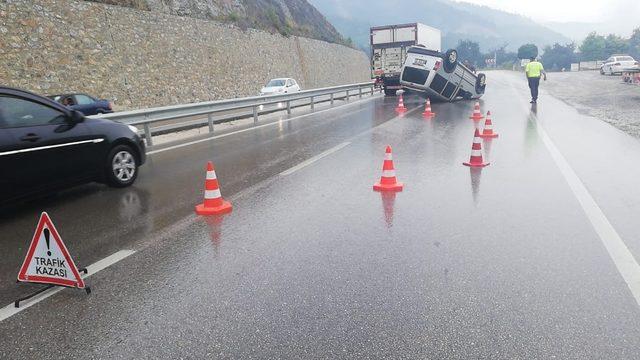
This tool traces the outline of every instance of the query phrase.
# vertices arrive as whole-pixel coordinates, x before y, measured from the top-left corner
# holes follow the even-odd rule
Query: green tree
[[[629,44],[628,40],[614,34],[609,34],[605,39],[605,53],[606,57],[611,56],[609,55],[616,54],[627,53],[629,48]]]
[[[636,28],[633,32],[628,42],[629,54],[635,58],[636,60],[640,61],[640,28]]]
[[[606,41],[605,36],[599,35],[595,32],[591,32],[583,41],[579,48],[581,55],[581,60],[585,61],[602,60],[606,59],[610,54],[606,54]]]
[[[456,50],[458,53],[458,58],[462,61],[468,60],[472,65],[476,66],[480,65],[484,65],[484,58],[480,51],[479,43],[469,40],[460,40],[456,46]]]
[[[517,53],[513,52],[506,51],[508,44],[504,44],[504,45],[494,50],[488,52],[485,56],[485,58],[493,58],[495,55],[496,61],[496,65],[501,66],[507,64],[512,65],[518,58]]]
[[[517,57],[520,59],[529,59],[534,58],[538,56],[538,47],[534,44],[525,44],[521,46],[520,46],[517,53]]]
[[[575,53],[576,45],[573,43],[563,45],[556,43],[552,46],[546,46],[544,49],[544,53],[542,56],[542,61],[545,67],[550,70],[570,69],[572,63],[576,61],[577,57]]]

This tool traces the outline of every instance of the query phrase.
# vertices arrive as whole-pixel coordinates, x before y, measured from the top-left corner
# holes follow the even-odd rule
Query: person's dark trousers
[[[538,90],[540,82],[540,77],[529,77],[528,80],[529,87],[531,92],[531,96],[533,101],[537,101],[538,95]]]

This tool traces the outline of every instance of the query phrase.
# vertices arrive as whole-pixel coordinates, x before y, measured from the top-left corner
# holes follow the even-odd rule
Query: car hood
[[[90,125],[96,125],[111,124],[109,125],[117,124],[122,126],[124,127],[128,126],[125,124],[120,122],[107,119],[105,119],[98,117],[101,115],[92,115],[92,116],[84,118],[84,122]]]

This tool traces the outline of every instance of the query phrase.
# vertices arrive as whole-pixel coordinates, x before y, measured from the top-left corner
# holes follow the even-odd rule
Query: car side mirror
[[[79,111],[75,110],[72,110],[71,113],[70,118],[69,118],[71,123],[76,124],[84,121],[85,117],[84,114]]]

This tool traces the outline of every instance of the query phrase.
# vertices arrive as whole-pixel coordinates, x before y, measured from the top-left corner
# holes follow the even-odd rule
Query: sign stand
[[[44,287],[26,296],[19,299],[15,300],[14,305],[15,308],[19,308],[21,302],[28,300],[58,285],[50,284],[49,284]],[[88,274],[88,270],[85,268],[81,268],[77,270],[84,274]],[[91,289],[88,285],[84,289],[87,295],[91,294]],[[21,281],[17,281],[18,284]],[[67,287],[65,286],[60,286],[63,287]]]
[[[46,212],[43,212],[38,223],[37,227],[18,276],[18,282],[25,282],[45,284],[48,285],[29,295],[19,299],[14,302],[14,307],[19,308],[21,302],[34,297],[55,286],[85,289],[87,294],[91,294],[91,289],[85,286],[84,281],[80,275],[80,272],[87,274],[88,272],[86,268],[78,269],[76,266],[53,223]]]

